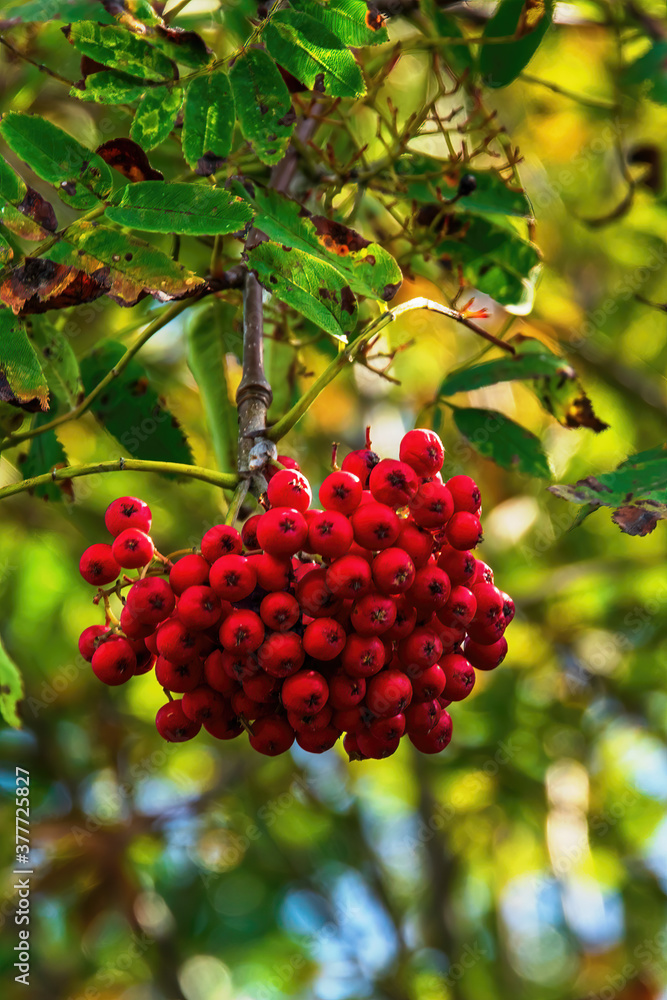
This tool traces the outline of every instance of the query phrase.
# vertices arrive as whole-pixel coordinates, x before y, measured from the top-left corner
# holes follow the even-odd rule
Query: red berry
[[[480,583],[485,583],[494,584],[494,573],[490,566],[481,560],[475,558],[474,574],[469,585],[471,587]]]
[[[132,640],[145,639],[152,635],[154,631],[154,626],[141,624],[128,610],[127,605],[124,605],[121,611],[120,618],[120,625],[127,638]]]
[[[210,687],[224,695],[229,699],[237,688],[236,681],[232,679],[224,668],[223,663],[223,658],[225,654],[219,649],[215,649],[208,656],[204,662],[204,674],[206,682]]]
[[[332,725],[312,732],[298,732],[296,736],[296,740],[299,746],[304,750],[311,753],[321,753],[325,752],[333,747],[340,736],[340,731]]]
[[[276,557],[266,552],[259,555],[249,557],[256,572],[258,585],[264,590],[271,592],[283,591],[289,589],[291,578],[291,565],[288,557]]]
[[[223,556],[241,553],[243,543],[241,536],[235,528],[229,525],[221,524],[214,526],[205,532],[202,538],[201,549],[203,557],[211,564]]]
[[[203,666],[200,657],[195,657],[185,663],[175,664],[162,656],[158,656],[155,666],[156,679],[161,686],[169,691],[181,694],[195,689],[203,680]]]
[[[229,554],[221,557],[214,562],[210,569],[210,585],[219,597],[230,602],[240,601],[249,596],[255,588],[257,581],[257,572],[253,565],[245,556],[237,554]]]
[[[187,627],[197,630],[202,630],[210,628],[216,625],[220,619],[222,611],[220,599],[212,588],[207,586],[193,586],[186,589],[180,597],[178,607],[178,617]]]
[[[249,737],[249,741],[254,750],[269,756],[276,756],[285,752],[291,747],[294,741],[294,733],[288,722],[279,716],[272,715],[256,720],[252,728],[252,732]]]
[[[366,700],[367,707],[377,716],[392,716],[402,712],[410,703],[412,696],[412,688],[409,678],[400,670],[389,668],[370,678],[367,685]]]
[[[415,628],[414,632],[399,643],[398,650],[399,657],[405,668],[410,677],[435,664],[442,654],[443,649],[442,644],[436,633],[427,628]]]
[[[275,556],[291,556],[302,548],[308,536],[308,526],[303,514],[294,508],[284,506],[273,508],[262,515],[257,527],[257,538],[260,545],[265,551]]]
[[[254,550],[260,547],[256,534],[257,526],[262,516],[261,514],[257,514],[251,516],[245,523],[242,528],[242,538],[243,544],[247,550]]]
[[[413,632],[417,619],[417,610],[402,594],[394,599],[396,608],[396,619],[390,629],[383,633],[383,638],[389,640],[401,640]]]
[[[189,628],[177,618],[171,618],[160,625],[157,634],[157,647],[159,654],[175,664],[184,664],[199,654],[199,636],[197,631]]]
[[[152,540],[148,535],[136,528],[127,528],[117,536],[112,544],[112,552],[115,559],[122,568],[138,568],[146,566],[153,559],[154,547]]]
[[[261,703],[276,703],[276,696],[281,684],[281,679],[260,671],[258,674],[249,677],[243,681],[243,689],[245,694],[256,702]]]
[[[159,577],[140,579],[133,584],[127,594],[126,603],[129,613],[141,623],[156,625],[165,620],[175,608],[175,597],[168,583]]]
[[[226,740],[238,737],[243,731],[243,726],[230,709],[230,713],[220,717],[204,721],[204,727],[207,732],[216,738]]]
[[[440,663],[446,678],[446,683],[444,695],[449,701],[460,701],[466,698],[472,691],[475,681],[475,673],[472,666],[465,656],[458,653],[444,655]]]
[[[447,627],[465,627],[472,621],[475,616],[477,604],[474,594],[466,587],[457,585],[452,588],[446,605],[437,611],[439,620]]]
[[[431,564],[419,570],[416,574],[414,582],[407,595],[408,600],[426,609],[435,610],[447,604],[451,589],[449,578],[443,569]]]
[[[327,558],[337,558],[348,552],[353,540],[353,531],[349,521],[344,515],[334,512],[316,512],[309,525],[309,532],[308,536],[309,550]]]
[[[459,650],[466,633],[465,628],[444,626],[436,616],[429,623],[429,627],[438,635],[443,647],[443,651],[445,654]]]
[[[380,717],[372,720],[369,725],[369,733],[375,738],[386,744],[392,744],[401,738],[405,732],[406,728],[406,715],[399,713],[395,715],[387,717]]]
[[[413,697],[417,700],[429,700],[437,698],[444,691],[446,679],[443,671],[440,665],[436,663],[430,667],[416,675],[411,681],[413,688]]]
[[[318,618],[306,627],[303,637],[303,646],[306,653],[313,658],[324,661],[335,659],[342,651],[346,643],[346,634],[344,628],[338,622],[331,618]]]
[[[490,625],[499,618],[504,618],[504,602],[502,593],[492,584],[486,583],[473,584],[472,591],[477,605],[474,619],[476,624],[482,626]]]
[[[136,655],[128,640],[118,637],[113,637],[100,644],[93,654],[91,662],[92,669],[98,679],[109,686],[116,686],[126,682],[134,674],[137,664]]]
[[[459,551],[446,544],[442,549],[437,563],[438,567],[446,572],[452,585],[464,585],[469,588],[475,576],[476,568],[476,559],[469,551]]]
[[[484,623],[474,620],[467,627],[468,636],[474,642],[481,645],[490,645],[495,643],[503,637],[506,627],[506,623],[503,616],[499,616],[493,621]]]
[[[312,500],[312,493],[307,479],[300,471],[285,469],[272,476],[267,488],[267,494],[269,502],[273,508],[292,508],[303,513],[308,509]]]
[[[379,672],[385,663],[386,653],[383,643],[377,636],[363,636],[354,633],[348,636],[341,658],[341,662],[344,670],[353,677],[367,677]]]
[[[107,530],[115,537],[127,528],[134,528],[146,533],[150,532],[152,520],[150,508],[143,500],[132,497],[121,497],[111,502],[105,513],[104,519]]]
[[[362,701],[366,692],[366,682],[364,678],[358,676],[352,677],[344,673],[334,673],[329,680],[329,704],[338,711],[354,707]]]
[[[401,441],[399,449],[399,456],[402,462],[409,464],[420,476],[430,476],[440,471],[444,460],[444,448],[438,435],[434,432],[427,429],[414,429],[406,433]]]
[[[294,459],[288,456],[278,455],[275,460],[285,468],[293,470],[300,471],[300,466]],[[280,470],[276,465],[267,465],[263,471],[263,474],[268,483]]]
[[[225,649],[221,654],[221,665],[230,678],[243,684],[247,679],[258,674],[260,669],[254,657],[250,653],[234,652]]]
[[[300,615],[299,604],[293,596],[286,593],[275,592],[269,594],[262,600],[259,611],[260,616],[267,627],[275,631],[282,632],[288,631],[298,622]]]
[[[229,714],[229,703],[222,695],[204,683],[193,690],[184,694],[182,700],[182,708],[185,715],[193,721],[203,723],[204,721]]]
[[[244,716],[246,720],[253,720],[273,715],[275,710],[275,706],[264,703],[254,701],[244,690],[237,690],[232,696],[230,700],[232,711],[237,716]]]
[[[120,573],[121,567],[113,555],[112,546],[105,543],[96,543],[85,550],[80,559],[79,568],[82,577],[89,583],[98,587],[103,586],[117,579]]]
[[[348,554],[341,557],[333,562],[326,571],[325,579],[328,589],[336,596],[345,599],[353,599],[367,592],[371,584],[371,570],[368,562],[361,556]]]
[[[411,587],[415,577],[415,567],[413,561],[407,553],[398,547],[391,547],[382,551],[374,558],[372,566],[373,581],[378,590],[386,594],[402,593]]]
[[[445,532],[447,540],[452,547],[459,550],[468,550],[475,547],[484,539],[480,520],[476,515],[466,511],[453,513],[448,523]]]
[[[296,673],[302,666],[305,658],[305,654],[301,638],[295,632],[274,632],[269,635],[259,649],[257,655],[260,666],[269,674],[275,677],[286,677]]]
[[[390,597],[380,594],[371,592],[356,600],[351,611],[350,620],[355,631],[362,636],[379,635],[388,630],[394,624],[396,617],[396,605]]]
[[[417,525],[430,529],[440,528],[447,524],[454,512],[454,503],[447,487],[436,482],[428,482],[420,485],[416,495],[411,501],[409,507],[412,516]]]
[[[325,510],[332,510],[348,516],[359,506],[363,490],[362,483],[358,476],[346,471],[334,471],[326,477],[319,491],[319,500]]]
[[[458,475],[448,480],[447,485],[453,499],[456,512],[465,511],[475,514],[479,514],[481,507],[481,496],[479,488],[473,479],[465,475]]]
[[[504,592],[501,592],[501,596],[503,600],[503,615],[506,625],[509,625],[515,616],[515,605],[513,600],[509,595]]]
[[[380,459],[378,455],[371,450],[370,446],[350,453],[342,460],[342,470],[351,473],[359,478],[363,488],[367,487],[370,474],[373,468],[379,463]]]
[[[413,733],[428,732],[435,726],[439,719],[441,714],[440,706],[436,700],[413,702],[407,709],[405,715],[408,733]]]
[[[327,700],[329,692],[328,684],[322,674],[312,670],[303,670],[285,679],[281,694],[283,704],[287,711],[309,714],[314,714],[323,708]]]
[[[343,742],[344,751],[348,754],[349,761],[367,759],[361,751],[359,747],[357,737],[355,732],[348,732],[345,736]],[[379,747],[381,744],[377,741],[376,741]],[[370,737],[374,740],[376,738]]]
[[[84,660],[91,662],[98,644],[96,641],[100,636],[109,632],[111,628],[107,625],[93,625],[84,629],[79,638],[78,645],[79,651]]]
[[[314,714],[305,714],[289,712],[287,716],[288,721],[296,733],[313,733],[329,726],[333,715],[331,707],[327,704],[323,709]]]
[[[508,646],[505,638],[502,637],[493,643],[485,645],[480,644],[469,639],[465,645],[464,654],[474,668],[486,671],[492,670],[501,664],[507,653]]]
[[[209,574],[210,564],[199,554],[190,554],[184,556],[175,563],[169,574],[169,584],[175,595],[180,596],[189,586],[205,585],[209,584]]]
[[[221,645],[226,649],[238,653],[247,653],[255,651],[262,643],[264,639],[264,626],[259,616],[251,610],[235,610],[222,622],[219,633]]]
[[[398,737],[391,741],[376,738],[369,730],[359,730],[354,737],[354,742],[350,744],[350,759],[362,759],[366,758],[377,759],[383,759],[393,754],[398,747],[400,740]],[[360,757],[353,756],[351,751],[356,743]]]
[[[333,617],[340,608],[342,603],[340,598],[331,593],[326,584],[326,572],[323,567],[313,570],[299,580],[296,587],[296,598],[305,614],[312,618]]]
[[[351,521],[355,542],[364,548],[375,551],[391,547],[396,541],[400,532],[401,523],[395,512],[387,506],[373,501],[360,507],[352,514]]]
[[[181,700],[177,699],[169,702],[159,709],[156,716],[156,727],[160,735],[169,742],[183,742],[191,739],[197,735],[201,728],[201,723],[192,721],[184,713]]]
[[[419,486],[418,478],[411,467],[402,462],[390,459],[386,459],[379,462],[373,469],[369,478],[369,488],[375,500],[394,509],[406,506],[416,494]]]
[[[415,748],[422,753],[429,754],[439,753],[447,747],[451,739],[452,731],[452,722],[451,717],[448,712],[443,710],[439,720],[433,728],[429,732],[425,733],[421,732],[409,733],[409,737]]]
[[[355,732],[365,723],[363,722],[365,710],[360,704],[349,708],[339,709],[335,710],[333,714],[332,721],[333,725],[339,730],[347,732]]]
[[[396,542],[396,546],[406,551],[411,558],[416,568],[419,569],[426,565],[433,550],[433,536],[410,519],[402,522],[400,532]]]

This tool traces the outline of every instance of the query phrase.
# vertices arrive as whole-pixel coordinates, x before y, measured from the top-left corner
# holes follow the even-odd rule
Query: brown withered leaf
[[[140,145],[129,138],[121,137],[109,140],[98,147],[95,152],[110,166],[132,182],[151,180],[164,180],[164,175],[151,166],[147,155]]]
[[[42,258],[26,258],[25,263],[12,269],[0,286],[0,299],[18,315],[34,314],[92,301],[105,294],[110,286],[108,269],[99,267],[90,274],[71,266],[65,266]]]
[[[663,513],[640,506],[624,506],[617,509],[612,515],[612,521],[618,525],[623,532],[633,535],[645,536],[654,530],[659,520],[667,516],[667,511]]]

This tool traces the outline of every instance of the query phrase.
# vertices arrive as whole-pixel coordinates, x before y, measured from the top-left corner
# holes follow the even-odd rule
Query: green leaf
[[[30,478],[51,472],[55,467],[63,467],[69,464],[67,456],[62,445],[58,439],[54,430],[49,430],[35,437],[30,443],[27,455],[19,463],[24,480]],[[65,480],[60,482],[55,482],[39,485],[31,491],[35,496],[55,502],[61,502],[66,495],[73,500],[73,490],[71,481]],[[51,414],[37,414],[32,425],[33,429],[51,420]]]
[[[22,723],[17,710],[18,703],[24,696],[24,690],[23,681],[19,669],[9,656],[1,640],[0,641],[0,713],[9,726],[21,729]]]
[[[76,49],[104,66],[121,70],[126,74],[146,80],[160,81],[174,76],[174,66],[170,59],[143,39],[121,26],[115,25],[101,26],[95,21],[82,21],[62,29],[68,40]]]
[[[433,23],[439,40],[447,38],[465,38],[455,18],[447,14],[432,0],[420,0],[420,7],[423,12]],[[468,45],[462,45],[448,44],[442,40],[440,50],[448,66],[457,76],[461,76],[465,71],[471,72],[474,64],[472,53]]]
[[[317,0],[291,0],[290,7],[308,14],[319,21],[342,43],[354,47],[369,46],[388,42],[388,35],[383,16],[375,6],[369,5],[362,0],[326,0],[322,3]]]
[[[439,396],[450,396],[463,391],[469,392],[484,387],[507,381],[538,378],[542,376],[556,376],[569,379],[577,377],[574,369],[561,357],[554,354],[538,341],[521,339],[519,349],[515,355],[508,355],[452,373],[442,383],[439,390]],[[534,345],[532,351],[529,345]]]
[[[91,409],[98,421],[121,445],[123,454],[137,458],[180,463],[192,463],[192,455],[189,445],[176,419],[165,406],[152,386],[144,366],[133,359],[102,395],[95,400]],[[80,364],[85,391],[89,393],[116,365],[125,352],[125,347],[116,341],[106,341]]]
[[[239,197],[235,197],[225,190],[202,184],[174,183],[167,184],[160,181],[143,181],[124,187],[119,205],[107,208],[106,214],[111,220],[121,225],[152,232],[198,235],[226,234],[241,230],[252,218],[252,209]]]
[[[103,70],[90,74],[85,79],[85,89],[81,89],[77,86],[70,89],[70,96],[83,101],[113,105],[133,102],[141,97],[147,89],[147,83],[127,74],[110,70]]]
[[[29,337],[37,353],[51,392],[70,409],[76,406],[82,397],[83,390],[78,361],[69,341],[63,332],[56,328],[46,316],[39,316],[32,319]]]
[[[354,330],[357,320],[357,308],[355,296],[345,278],[330,265],[312,255],[300,250],[286,248],[270,241],[258,245],[247,253],[248,264],[264,287],[278,298],[301,313],[338,340],[346,342],[346,334]]]
[[[663,104],[667,103],[667,74],[666,70],[667,56],[667,42],[661,41],[655,43],[648,51],[623,71],[619,83],[624,87],[647,83],[649,96],[657,103]]]
[[[644,536],[654,530],[658,520],[667,518],[667,444],[662,443],[659,447],[630,456],[611,472],[585,478],[572,485],[559,484],[549,487],[550,492],[561,498],[577,504],[585,504],[595,508],[606,506],[614,509],[612,519],[625,533]]]
[[[518,188],[492,169],[480,170],[467,164],[453,166],[447,161],[424,155],[412,155],[408,157],[401,157],[395,165],[395,170],[400,180],[400,188],[410,200],[433,205],[433,213],[466,213],[482,215],[497,214],[521,217],[527,219],[533,219],[533,209],[522,187]],[[475,179],[475,189],[470,193],[446,204],[457,196],[460,179],[465,175]]]
[[[495,225],[479,216],[459,221],[457,226],[450,224],[448,238],[438,242],[432,252],[447,269],[461,267],[464,276],[469,283],[516,313],[525,314],[532,308],[536,283],[541,267],[540,254],[534,245],[522,239],[515,230]]]
[[[220,71],[193,80],[188,87],[185,101],[182,137],[182,147],[185,158],[190,167],[201,175],[207,176],[219,169],[231,151],[235,119],[235,110],[232,89],[228,76]]]
[[[570,428],[586,427],[598,433],[606,429],[609,425],[599,419],[595,413],[592,404],[575,372],[566,366],[563,370],[551,375],[546,374],[534,380],[530,386],[546,410],[564,426]],[[518,335],[511,341],[525,353],[542,354],[545,348],[538,341]]]
[[[107,295],[124,305],[134,305],[146,291],[162,303],[183,298],[195,292],[203,283],[202,279],[148,243],[94,222],[80,222],[68,228],[66,237],[44,252],[44,256],[57,263],[82,268],[90,274],[102,267],[109,269],[110,288]]]
[[[297,203],[271,189],[255,188],[253,196],[246,194],[256,210],[255,226],[274,242],[299,249],[327,263],[343,275],[354,291],[362,295],[386,301],[393,297],[402,281],[401,271],[393,257],[382,246],[369,242],[348,227],[321,216],[312,216]]]
[[[518,77],[535,53],[552,21],[553,0],[501,0],[493,16],[487,23],[483,35],[484,39],[514,36],[514,40],[497,44],[482,44],[479,60],[479,68],[485,84],[490,87],[497,88],[506,86]]]
[[[269,52],[277,62],[291,73],[309,89],[335,97],[360,98],[366,93],[363,77],[351,51],[319,20],[299,11],[281,10],[266,23],[263,32],[263,38]]]
[[[491,459],[503,468],[542,478],[551,478],[551,470],[539,440],[535,435],[497,411],[471,408],[455,408],[453,414],[456,425],[459,430],[482,456]]]
[[[37,241],[46,239],[57,227],[57,221],[52,206],[39,193],[28,187],[5,160],[0,157],[0,221],[10,232],[27,240]]]
[[[109,195],[112,187],[112,176],[109,167],[98,155],[88,149],[59,127],[41,117],[15,112],[6,112],[0,121],[0,134],[15,154],[25,161],[38,176],[55,186],[62,201],[76,210],[89,210]]]
[[[294,127],[295,117],[288,89],[278,69],[268,53],[260,49],[249,49],[235,61],[229,75],[233,91],[236,111],[243,136],[250,143],[259,159],[267,165],[275,164],[283,157]]]
[[[94,17],[96,21],[108,24],[114,23],[112,18],[97,0],[26,0],[18,0],[3,7],[0,11],[0,28],[8,27],[14,24],[36,22],[49,22],[60,19],[63,23],[72,23]]]
[[[230,350],[229,343],[237,308],[213,297],[196,310],[188,327],[188,364],[197,383],[218,467],[222,471],[233,470],[236,466],[237,410],[231,399],[227,381],[225,355]]]
[[[27,335],[24,323],[7,308],[0,308],[0,400],[25,404],[37,401],[43,410],[48,410],[48,386],[37,354]]]
[[[3,267],[11,261],[14,255],[14,251],[10,243],[0,233],[0,267]]]
[[[193,31],[165,25],[161,22],[147,32],[147,37],[152,45],[161,51],[174,62],[180,63],[193,69],[199,69],[209,64],[212,59],[212,54],[199,34]]]
[[[138,107],[130,129],[130,137],[146,150],[151,150],[166,140],[174,127],[176,118],[180,109],[182,101],[182,92],[180,87],[167,88],[159,87],[149,89],[144,96]]]

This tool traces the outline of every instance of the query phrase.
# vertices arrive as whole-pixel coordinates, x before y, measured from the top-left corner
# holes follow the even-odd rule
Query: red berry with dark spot
[[[451,740],[452,732],[452,722],[451,717],[448,712],[443,710],[439,720],[433,728],[427,733],[421,732],[409,733],[409,737],[416,749],[422,753],[429,754],[434,754],[443,751],[448,745]]]
[[[262,600],[259,611],[260,616],[266,627],[278,632],[285,632],[289,630],[298,622],[300,615],[300,608],[298,603],[292,595],[285,593],[275,592],[269,594]]]
[[[461,551],[444,544],[437,562],[438,567],[446,572],[452,585],[463,585],[470,588],[475,577],[476,569],[476,559],[469,551]]]
[[[392,716],[403,712],[412,699],[412,688],[409,678],[400,670],[388,668],[375,675],[367,682],[366,703],[371,712],[379,716]]]
[[[411,635],[400,641],[398,648],[399,658],[404,665],[409,676],[420,672],[436,663],[442,654],[443,649],[442,644],[436,633],[427,628],[422,627],[414,630]]]
[[[241,553],[243,544],[241,536],[235,528],[229,525],[219,524],[207,530],[202,538],[201,549],[203,557],[211,564],[223,556]]]
[[[222,694],[204,684],[189,692],[184,693],[182,700],[182,708],[186,716],[195,722],[201,723],[227,714],[229,710],[229,704]]]
[[[193,721],[184,713],[181,700],[177,699],[169,702],[159,709],[156,716],[156,727],[160,735],[169,742],[183,742],[191,739],[197,735],[201,728],[201,723]]]
[[[178,610],[178,617],[189,629],[204,630],[215,626],[220,619],[222,611],[220,599],[212,588],[207,586],[193,586],[185,590],[179,599]]]
[[[396,617],[396,606],[393,600],[388,596],[371,592],[355,601],[350,616],[351,623],[356,632],[363,636],[379,635],[388,630],[394,624]]]
[[[341,655],[341,661],[344,671],[353,677],[368,677],[379,672],[385,663],[386,655],[385,647],[380,639],[375,635],[364,636],[353,633],[347,637],[344,650]]]
[[[472,586],[482,583],[494,584],[494,573],[490,566],[482,560],[475,559],[475,565],[474,574],[470,584],[469,585],[472,590]]]
[[[325,662],[336,658],[342,651],[346,643],[346,636],[345,629],[334,618],[317,618],[306,627],[303,637],[303,646],[307,655]]]
[[[506,593],[501,591],[501,595],[503,602],[503,615],[506,625],[509,625],[515,616],[515,605],[513,599]]]
[[[504,602],[502,593],[492,584],[486,583],[473,584],[472,592],[475,598],[477,607],[474,619],[476,624],[486,626],[504,616]]]
[[[411,558],[416,568],[419,569],[426,565],[433,550],[433,537],[426,529],[419,526],[410,519],[402,522],[400,532],[396,542],[396,546],[406,551]]]
[[[272,507],[279,508],[293,508],[303,513],[308,509],[312,500],[312,493],[307,479],[300,471],[284,469],[272,476],[267,488],[268,500]]]
[[[399,449],[399,456],[402,462],[409,464],[420,476],[429,476],[439,472],[442,467],[444,459],[444,448],[438,435],[434,432],[427,429],[414,429],[406,433],[401,441]]]
[[[84,629],[79,638],[78,645],[79,651],[84,660],[91,662],[95,651],[98,645],[96,641],[101,636],[108,633],[110,629],[108,625],[93,625]]]
[[[440,717],[442,711],[437,701],[433,699],[434,700],[414,702],[407,708],[405,715],[408,733],[412,733],[429,732],[437,723]]]
[[[224,695],[225,697],[230,698],[237,688],[237,682],[229,676],[223,665],[223,658],[225,654],[219,649],[215,649],[208,656],[204,662],[204,675],[206,682],[210,687]]]
[[[382,551],[374,558],[372,566],[373,581],[378,590],[386,594],[395,594],[405,592],[412,586],[415,576],[415,566],[409,555],[399,547],[391,547]]]
[[[257,550],[260,546],[256,536],[257,526],[262,517],[261,513],[251,516],[244,524],[242,528],[242,540],[243,544],[247,550]]]
[[[490,645],[495,643],[502,638],[506,629],[506,623],[503,616],[500,616],[489,623],[484,623],[474,620],[467,627],[468,636],[472,641],[481,645]]]
[[[359,477],[351,473],[342,470],[333,472],[325,478],[319,491],[319,500],[325,510],[332,510],[348,516],[359,506],[363,490],[363,486]]]
[[[472,621],[475,616],[477,604],[474,594],[467,588],[456,584],[451,590],[447,604],[437,611],[438,619],[447,627],[465,627]]]
[[[278,455],[276,461],[286,469],[300,471],[300,466],[294,459],[288,456]],[[267,481],[267,483],[281,470],[274,465],[269,465],[263,470],[263,474]]]
[[[260,545],[265,551],[275,556],[291,556],[302,548],[308,537],[308,526],[303,514],[296,509],[289,507],[275,507],[262,515],[257,527],[257,538]]]
[[[257,583],[257,573],[255,567],[247,557],[239,554],[229,554],[221,557],[214,562],[210,569],[210,585],[220,598],[231,602],[240,601],[251,595]]]
[[[197,631],[189,628],[177,618],[172,618],[160,625],[157,634],[157,646],[159,654],[175,664],[181,664],[187,662],[199,654],[199,636]]]
[[[119,534],[112,544],[112,554],[122,568],[140,568],[151,562],[154,552],[154,546],[151,537],[136,528],[128,528]]]
[[[264,640],[264,626],[259,616],[251,610],[234,610],[221,624],[219,634],[221,644],[227,650],[239,653],[248,653],[256,651]]]
[[[310,551],[328,558],[334,559],[343,555],[348,551],[353,539],[353,529],[348,519],[342,514],[335,511],[326,511],[324,512],[315,512],[310,520],[308,531],[308,546]]]
[[[249,677],[254,676],[261,670],[252,654],[223,650],[221,654],[221,665],[229,677],[240,683],[244,683]]]
[[[450,581],[445,571],[436,566],[431,564],[419,570],[416,574],[414,582],[407,594],[408,600],[426,609],[435,610],[444,606],[448,601],[451,589]]]
[[[459,475],[449,479],[446,485],[453,499],[456,512],[465,511],[478,515],[481,509],[481,494],[479,488],[473,479],[465,475]]]
[[[169,691],[181,694],[193,690],[202,683],[204,676],[203,664],[199,657],[195,657],[185,663],[175,664],[162,656],[158,656],[155,666],[156,679],[161,686]]]
[[[410,466],[404,463],[390,459],[386,459],[379,462],[373,469],[369,478],[369,488],[376,501],[385,504],[393,509],[404,507],[411,501],[418,491],[419,481],[415,473]]]
[[[492,644],[484,645],[480,644],[469,639],[465,645],[464,654],[474,668],[485,671],[493,670],[502,663],[505,658],[508,648],[506,639],[502,637]]]
[[[446,679],[444,695],[449,701],[460,701],[466,698],[471,692],[475,683],[475,673],[472,666],[465,656],[457,653],[444,655],[440,662]]]
[[[111,502],[106,511],[104,517],[105,525],[108,531],[115,537],[128,528],[137,529],[146,533],[150,532],[152,519],[150,508],[142,499],[131,497],[121,497]]]
[[[445,675],[440,665],[436,663],[430,667],[416,675],[411,681],[413,688],[413,699],[430,701],[429,700],[438,698],[444,690],[446,681]]]
[[[290,585],[292,573],[289,557],[277,557],[266,552],[259,555],[249,557],[256,572],[258,585],[263,589],[269,592],[278,592],[287,590]]]
[[[453,514],[448,523],[445,532],[447,540],[452,547],[459,550],[469,550],[476,547],[483,539],[483,534],[480,520],[476,515],[466,511],[461,511]]]
[[[334,673],[329,680],[329,703],[334,709],[343,710],[354,707],[362,701],[366,692],[366,680],[362,677],[357,676],[353,677],[345,673]]]
[[[150,625],[145,625],[138,621],[128,610],[127,605],[124,605],[121,611],[120,618],[120,626],[126,637],[132,640],[145,639],[154,634],[154,626]]]
[[[345,599],[353,599],[364,594],[370,589],[372,576],[368,561],[361,556],[348,554],[337,559],[327,568],[325,576],[326,585],[333,595]]]
[[[313,570],[299,580],[296,587],[296,598],[304,613],[312,618],[333,617],[341,607],[342,602],[339,597],[331,593],[326,583],[326,572],[323,567]]]
[[[277,693],[281,684],[280,678],[272,676],[262,671],[257,674],[249,677],[243,681],[243,689],[245,694],[256,702],[261,703],[275,703],[277,699]]]
[[[169,584],[175,595],[180,596],[188,587],[208,585],[210,565],[203,556],[192,553],[184,556],[175,563],[169,574]]]
[[[360,730],[354,735],[354,740],[357,746],[362,759],[366,758],[377,759],[383,759],[392,755],[398,748],[400,741],[400,736],[390,741],[389,740],[379,739],[367,730]],[[361,759],[359,758],[350,756],[350,759]]]
[[[275,677],[286,677],[296,673],[302,666],[305,658],[305,654],[301,638],[295,632],[274,632],[269,635],[258,651],[258,661],[261,667],[269,674]]]
[[[378,455],[371,449],[369,435],[367,431],[367,447],[350,453],[342,460],[342,470],[353,474],[358,477],[361,482],[363,489],[367,488],[370,474],[373,468],[379,463],[380,459]]]
[[[125,683],[134,674],[137,664],[136,655],[130,643],[126,639],[115,637],[106,640],[99,645],[93,654],[91,662],[92,669],[98,679],[109,686],[115,686]]]
[[[374,737],[384,743],[392,744],[403,736],[406,730],[406,715],[399,713],[395,715],[387,717],[380,717],[372,720],[369,725],[369,733]]]
[[[373,501],[359,507],[350,517],[356,543],[362,547],[374,551],[388,548],[395,544],[400,532],[401,523],[395,512],[385,505]]]
[[[312,732],[298,732],[296,736],[296,740],[299,746],[304,750],[311,753],[322,753],[332,748],[340,737],[340,731],[332,725],[326,727]]]
[[[417,610],[404,596],[400,595],[394,599],[396,610],[396,618],[393,625],[383,634],[383,638],[390,640],[400,640],[411,634],[417,622]]]
[[[409,507],[411,515],[417,525],[432,530],[444,527],[450,519],[454,511],[454,504],[448,489],[444,485],[434,482],[427,482],[420,485],[417,493],[411,501]]]
[[[296,733],[313,733],[329,726],[333,713],[331,708],[328,704],[316,714],[307,714],[288,712],[288,721]]]
[[[284,681],[281,694],[283,704],[287,711],[298,713],[314,714],[323,708],[329,695],[329,690],[327,682],[323,675],[313,670],[304,670],[289,677]]]
[[[100,587],[112,582],[119,576],[121,568],[113,554],[112,546],[105,543],[96,543],[85,550],[80,559],[79,568],[82,577],[89,583],[95,586]]]
[[[140,579],[133,584],[127,594],[126,605],[130,614],[143,624],[156,625],[165,620],[172,612],[175,606],[175,597],[168,583],[163,579],[156,577]]]
[[[209,734],[218,739],[228,740],[238,737],[243,731],[243,726],[231,710],[227,715],[204,721],[204,728]]]

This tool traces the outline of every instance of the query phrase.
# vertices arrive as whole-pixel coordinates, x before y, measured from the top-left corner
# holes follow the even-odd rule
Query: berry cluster
[[[380,459],[369,447],[351,453],[326,477],[318,493],[322,509],[311,509],[311,487],[293,460],[282,458],[283,469],[269,468],[263,512],[249,517],[240,531],[224,523],[206,530],[199,550],[165,557],[156,552],[150,535],[151,513],[145,502],[129,496],[112,501],[104,517],[114,542],[90,546],[80,560],[82,577],[99,588],[95,602],[105,601],[106,623],[85,628],[78,646],[99,679],[113,686],[152,669],[170,700],[157,711],[156,728],[167,741],[185,741],[204,729],[219,739],[232,739],[246,729],[253,749],[272,756],[287,751],[295,740],[304,749],[318,754],[332,747],[341,736],[350,759],[383,758],[395,752],[404,733],[419,751],[431,754],[443,750],[451,740],[452,722],[447,707],[471,694],[477,670],[493,670],[508,652],[504,632],[514,615],[513,600],[495,587],[492,569],[471,552],[482,539],[480,491],[474,481],[463,474],[442,482],[443,445],[435,433],[417,428],[402,438],[398,460]],[[111,610],[110,597],[116,594],[123,604],[118,620]],[[141,571],[137,578],[122,573],[132,569]]]

